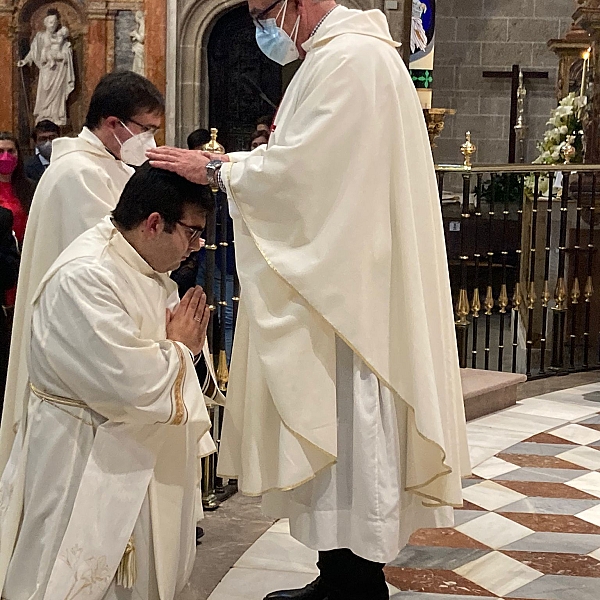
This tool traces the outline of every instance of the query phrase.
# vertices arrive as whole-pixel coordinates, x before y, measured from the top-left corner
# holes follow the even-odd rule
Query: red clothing
[[[19,248],[21,248],[24,236],[27,219],[27,214],[23,208],[19,200],[14,193],[11,182],[0,182],[0,206],[7,208],[13,213],[13,229],[19,244]],[[15,302],[16,292],[16,286],[6,292],[6,306],[13,306]]]

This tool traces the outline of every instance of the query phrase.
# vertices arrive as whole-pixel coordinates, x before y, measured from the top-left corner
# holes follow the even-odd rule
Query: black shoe
[[[198,545],[201,543],[201,539],[204,535],[204,531],[202,527],[196,527],[196,545]]]
[[[300,589],[282,590],[273,592],[265,596],[264,600],[328,600],[324,584],[320,577],[318,577],[306,586]]]

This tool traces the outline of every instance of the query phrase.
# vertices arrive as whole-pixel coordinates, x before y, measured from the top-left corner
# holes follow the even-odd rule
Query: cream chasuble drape
[[[222,476],[238,477],[241,491],[251,495],[296,488],[337,461],[336,388],[336,336],[342,339],[396,399],[398,412],[407,419],[397,427],[405,433],[406,450],[401,467],[405,490],[427,508],[462,504],[460,475],[469,471],[463,406],[441,215],[431,152],[417,94],[390,36],[385,18],[380,11],[361,12],[338,7],[326,18],[314,37],[305,44],[307,55],[284,97],[269,144],[222,166],[222,175],[233,207],[237,261],[242,290],[218,469]]]
[[[62,251],[79,235],[96,224],[116,206],[122,190],[133,173],[133,169],[111,155],[96,136],[85,127],[77,138],[60,138],[54,141],[51,163],[38,184],[29,215],[23,247],[17,291],[10,356],[4,404],[0,429],[0,475],[6,465],[28,396],[27,354],[31,317],[31,303],[33,295],[46,272]]]
[[[184,345],[166,340],[166,307],[173,308],[178,300],[176,284],[166,275],[154,272],[107,219],[81,236],[61,256],[47,274],[34,297],[30,373],[32,385],[43,392],[84,402],[88,409],[43,400],[41,392],[30,393],[27,427],[21,427],[0,484],[0,582],[5,578],[3,596],[11,600],[71,599],[83,597],[93,600],[123,598],[124,590],[116,594],[114,576],[132,532],[141,571],[130,598],[172,600],[189,578],[195,554],[196,493],[199,480],[199,455],[215,451],[208,431],[210,422],[190,352]]]

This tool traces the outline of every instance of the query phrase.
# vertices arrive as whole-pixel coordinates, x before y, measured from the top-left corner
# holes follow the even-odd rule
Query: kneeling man
[[[195,555],[196,490],[199,482],[198,455],[214,452],[204,395],[195,372],[194,361],[202,355],[209,314],[202,288],[192,288],[179,303],[176,284],[166,274],[202,244],[200,236],[213,203],[209,189],[144,164],[128,182],[112,215],[77,238],[55,261],[34,295],[29,359],[28,363],[30,387],[27,427],[20,430],[0,484],[0,583],[3,598],[38,600],[63,598],[172,600],[189,578]]]

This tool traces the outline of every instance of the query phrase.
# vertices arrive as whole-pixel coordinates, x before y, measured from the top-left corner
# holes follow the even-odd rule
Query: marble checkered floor
[[[408,545],[385,570],[393,600],[488,600],[499,598],[518,600],[600,600],[600,382],[524,400],[514,407],[469,423],[468,428],[473,475],[464,481],[464,508],[455,512],[455,528],[416,531]],[[280,521],[255,542],[228,573],[208,600],[261,600],[268,591],[302,586],[315,577],[316,554],[292,539],[286,521]]]

